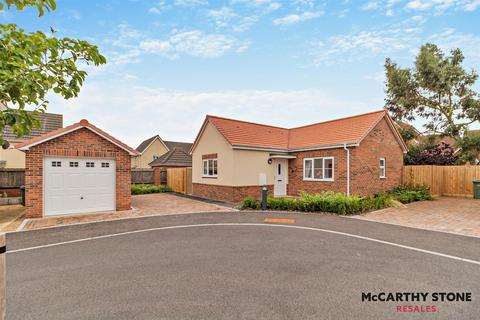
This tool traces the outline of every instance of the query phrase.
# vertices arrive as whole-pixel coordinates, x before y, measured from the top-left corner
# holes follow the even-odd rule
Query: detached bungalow
[[[261,193],[261,186],[265,184],[269,186],[269,193],[276,197],[297,195],[300,191],[313,192],[328,190],[349,194],[370,195],[384,191],[402,183],[403,155],[408,150],[388,113],[384,110],[289,129],[207,115],[191,149],[192,157],[193,194],[202,197],[236,203],[248,196],[259,197]]]

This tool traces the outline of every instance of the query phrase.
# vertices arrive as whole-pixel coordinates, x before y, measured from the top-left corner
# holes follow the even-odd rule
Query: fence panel
[[[167,168],[167,185],[171,187],[174,192],[184,193],[191,194],[192,190],[192,173],[191,168]]]
[[[442,196],[448,196],[473,197],[473,186],[472,181],[476,179],[480,179],[480,166],[434,166],[426,165],[424,166],[405,166],[403,179],[404,183],[429,185],[431,190],[432,194]]]
[[[23,169],[8,169],[2,168],[4,169],[0,169],[0,188],[17,188],[25,184],[25,170]]]
[[[176,192],[182,193],[186,193],[186,169],[184,168],[168,168],[167,171],[167,185],[172,188],[173,191]]]
[[[154,182],[154,173],[153,169],[142,169],[134,168],[136,169],[131,169],[131,183],[134,184],[153,184]]]

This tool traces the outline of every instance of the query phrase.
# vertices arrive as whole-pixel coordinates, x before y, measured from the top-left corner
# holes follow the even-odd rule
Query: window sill
[[[334,179],[314,179],[304,178],[303,181],[319,182],[334,182]]]
[[[218,176],[202,176],[202,178],[211,179],[217,179]]]
[[[387,177],[383,176],[385,177],[380,177],[380,179],[387,179]]]

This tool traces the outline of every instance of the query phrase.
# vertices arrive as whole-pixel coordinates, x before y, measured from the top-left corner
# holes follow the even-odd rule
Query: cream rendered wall
[[[139,156],[133,157],[131,163],[131,167],[134,168],[150,168],[149,163],[153,161],[153,155],[160,156],[164,154],[169,151],[159,139],[155,139],[153,143]]]
[[[234,186],[255,186],[259,185],[259,175],[262,173],[266,175],[267,183],[269,185],[273,185],[274,181],[274,164],[268,164],[269,152],[245,150],[234,150]]]
[[[2,160],[6,161],[5,169],[6,168],[25,168],[25,153],[19,150],[18,150],[11,147],[9,149],[5,150],[1,148],[0,149],[0,160]]]
[[[193,183],[210,184],[228,186],[233,186],[234,184],[233,178],[234,174],[234,160],[233,156],[234,152],[229,143],[225,139],[211,123],[207,123],[204,131],[199,141],[192,154],[192,177]],[[218,165],[218,176],[215,178],[207,178],[203,177],[203,162],[202,155],[212,154],[217,153]]]
[[[208,123],[192,155],[192,169],[193,183],[210,184],[228,186],[255,186],[259,185],[259,174],[264,173],[267,179],[267,184],[273,184],[274,180],[274,166],[268,164],[269,152],[244,150],[234,150],[231,146],[212,124]],[[218,165],[218,178],[207,178],[203,177],[203,162],[202,155],[212,154],[217,153]]]

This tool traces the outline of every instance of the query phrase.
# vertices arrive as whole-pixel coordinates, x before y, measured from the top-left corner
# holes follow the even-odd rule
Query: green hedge
[[[267,200],[267,208],[273,210],[312,212],[330,212],[345,215],[353,214],[378,209],[384,208],[390,205],[392,199],[387,195],[383,194],[372,197],[365,197],[355,196],[347,197],[344,193],[325,192],[314,194],[302,193],[298,198],[273,198],[269,197]],[[242,209],[261,209],[261,202],[253,198],[246,198],[242,205]]]
[[[166,186],[159,186],[144,184],[132,184],[131,187],[131,194],[135,195],[142,194],[158,193],[167,192],[171,192],[172,190],[170,187]]]
[[[390,192],[383,194],[379,194],[372,197],[353,196],[347,197],[344,193],[324,192],[315,194],[301,193],[299,197],[291,198],[277,198],[267,197],[267,209],[274,210],[290,211],[313,212],[329,212],[344,215],[355,214],[373,210],[376,210],[388,207],[392,204],[392,199],[396,200],[402,203],[408,203],[418,201],[431,200],[432,198],[428,187],[420,185],[405,185],[394,188]],[[256,210],[261,209],[261,201],[250,197],[244,200],[242,204],[242,209],[252,209]]]
[[[431,195],[429,187],[424,185],[404,185],[396,187],[389,192],[392,198],[404,204],[413,202],[418,201],[432,200],[432,195]]]

